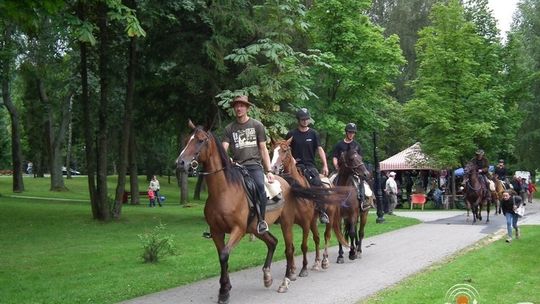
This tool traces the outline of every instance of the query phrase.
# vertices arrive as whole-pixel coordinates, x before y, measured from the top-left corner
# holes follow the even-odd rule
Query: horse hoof
[[[311,268],[312,271],[321,271],[321,264],[320,262],[316,262]]]
[[[290,280],[288,278],[284,278],[284,279],[282,283],[279,287],[277,291],[279,292],[277,293],[283,293],[287,292],[290,284]]]
[[[356,260],[357,256],[355,252],[354,254],[349,254],[349,260]]]
[[[226,294],[219,294],[218,299],[218,304],[228,304],[229,302],[230,294],[228,293]]]
[[[302,268],[302,270],[300,272],[299,277],[306,277],[308,276],[308,272],[306,268]]]
[[[328,269],[329,266],[329,262],[328,258],[324,257],[326,258],[323,258],[321,265],[322,269]]]
[[[263,282],[265,287],[267,288],[271,286],[273,282],[273,280],[271,274],[270,269],[263,269]]]
[[[344,264],[344,258],[342,257],[338,257],[336,262],[338,263],[336,264]]]

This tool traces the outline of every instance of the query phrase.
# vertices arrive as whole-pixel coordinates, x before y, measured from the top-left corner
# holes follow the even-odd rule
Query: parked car
[[[80,172],[70,168],[69,170],[70,170],[71,175],[78,175],[82,174]],[[63,175],[67,175],[67,171],[65,165],[64,167],[63,165],[62,170]]]

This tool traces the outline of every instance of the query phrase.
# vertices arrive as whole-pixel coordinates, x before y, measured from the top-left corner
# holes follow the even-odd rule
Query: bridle
[[[365,169],[365,167],[364,162],[361,160],[358,162],[353,162],[356,164],[352,165],[349,165],[349,163],[346,158],[345,155],[347,152],[343,152],[341,156],[342,162],[344,167],[352,171],[353,173],[354,174],[358,176],[362,175],[366,175],[363,173],[358,171],[363,165]],[[359,158],[361,159],[359,153],[355,153],[353,157],[356,159]]]
[[[205,134],[205,138],[201,140],[199,140],[196,144],[195,152],[191,160],[190,161],[190,167],[194,170],[196,170],[199,166],[199,161],[198,161],[201,151],[203,147],[207,147],[208,149],[208,143],[210,139],[211,135],[200,128],[196,128],[198,129],[195,129],[194,134],[198,132],[202,132]],[[222,168],[210,172],[204,171],[200,171],[199,174],[204,176],[213,174],[224,170],[225,168],[223,165]]]

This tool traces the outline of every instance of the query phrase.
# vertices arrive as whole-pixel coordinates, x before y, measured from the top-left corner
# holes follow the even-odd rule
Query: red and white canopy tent
[[[429,158],[422,152],[421,148],[421,144],[418,142],[413,145],[398,153],[384,160],[379,163],[381,171],[387,171],[410,170],[435,170],[435,168],[431,167],[428,162]]]

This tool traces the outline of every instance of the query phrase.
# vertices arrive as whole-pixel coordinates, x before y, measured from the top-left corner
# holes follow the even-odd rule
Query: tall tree
[[[24,184],[22,176],[23,172],[20,125],[19,112],[15,106],[12,99],[10,86],[12,78],[12,72],[15,59],[14,45],[12,41],[14,28],[13,26],[2,21],[0,24],[1,36],[0,44],[2,47],[2,51],[0,54],[0,68],[1,82],[2,98],[3,104],[8,111],[11,121],[11,147],[13,180],[13,186],[12,188],[14,192],[20,192],[24,191]]]
[[[493,76],[481,68],[477,55],[477,51],[484,48],[483,38],[477,34],[475,24],[465,20],[464,8],[458,0],[451,0],[446,4],[435,5],[431,17],[432,25],[423,29],[420,33],[417,49],[419,60],[418,77],[414,85],[415,98],[406,105],[406,113],[410,122],[415,124],[419,130],[418,137],[427,153],[434,156],[442,165],[451,167],[461,165],[474,154],[474,149],[489,147],[497,128],[498,119],[503,115],[503,105],[496,91],[491,86]],[[501,60],[496,57],[491,60]]]
[[[540,118],[538,114],[540,110],[540,61],[540,1],[536,0],[521,0],[518,6],[517,19],[515,19],[509,39],[508,48],[509,53],[508,62],[510,68],[508,78],[518,80],[512,83],[517,84],[512,87],[517,96],[511,96],[508,93],[508,98],[520,98],[519,103],[519,109],[520,115],[523,119],[523,123],[516,134],[517,139],[516,154],[519,164],[523,168],[527,168],[533,172],[540,167],[540,160],[537,156],[537,152],[540,147]],[[519,90],[526,84],[527,91]]]
[[[370,5],[370,1],[348,1],[324,0],[315,2],[309,13],[309,19],[313,28],[310,32],[313,47],[323,52],[323,57],[328,66],[319,66],[315,73],[314,90],[319,97],[309,104],[315,113],[315,117],[319,117],[318,123],[319,129],[328,130],[329,134],[334,134],[335,138],[328,138],[327,143],[336,141],[341,138],[345,124],[349,122],[354,122],[358,124],[364,138],[371,138],[371,132],[382,129],[387,126],[387,119],[381,115],[396,104],[389,94],[392,88],[392,82],[399,72],[399,68],[404,62],[399,45],[398,37],[394,35],[385,38],[382,28],[372,23],[367,15]]]

